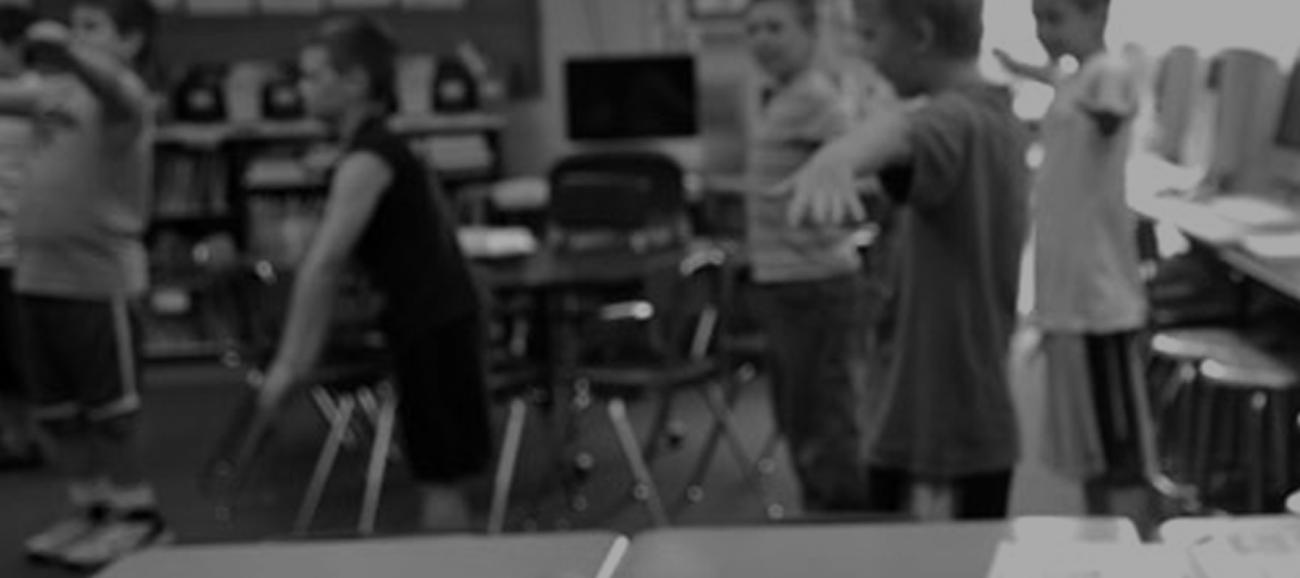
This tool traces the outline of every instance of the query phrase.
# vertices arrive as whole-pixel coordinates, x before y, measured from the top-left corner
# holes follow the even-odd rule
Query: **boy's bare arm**
[[[30,86],[17,83],[0,81],[0,115],[7,116],[33,116],[39,108],[40,101],[39,92]]]
[[[1001,49],[993,51],[995,56],[1006,70],[1014,75],[1044,84],[1053,85],[1057,80],[1057,70],[1049,65],[1034,65],[1019,61]]]
[[[72,43],[65,27],[55,23],[42,23],[33,27],[29,37],[34,50],[39,50],[44,57],[52,59],[54,64],[67,69],[81,79],[102,104],[107,118],[120,122],[136,122],[143,118],[148,108],[147,96],[139,84],[130,82],[128,73],[123,64],[108,55]]]
[[[867,216],[860,197],[859,175],[874,175],[887,168],[906,162],[912,155],[910,137],[910,119],[905,109],[897,107],[879,111],[839,139],[824,147],[791,179],[779,186],[794,195],[789,207],[788,218],[792,224],[802,224],[809,221],[817,225],[840,225],[848,221],[864,221]]]

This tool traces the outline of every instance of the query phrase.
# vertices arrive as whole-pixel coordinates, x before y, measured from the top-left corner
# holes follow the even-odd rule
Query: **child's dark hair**
[[[324,48],[328,55],[332,66],[340,72],[359,69],[365,72],[369,80],[370,96],[374,103],[383,105],[389,112],[396,107],[396,62],[398,46],[391,33],[380,22],[368,17],[353,16],[330,19],[322,25],[308,43]]]
[[[147,67],[151,60],[158,19],[158,14],[152,0],[73,0],[72,7],[84,7],[101,10],[109,16],[120,34],[138,34],[141,39],[141,46],[133,64],[141,68]]]
[[[816,30],[819,18],[818,8],[819,0],[751,0],[750,5],[751,10],[756,6],[766,3],[771,3],[782,4],[790,8],[795,15],[798,22],[805,28],[809,30]]]
[[[0,42],[7,46],[12,46],[23,41],[29,27],[35,22],[35,14],[29,9],[23,6],[5,4],[0,6]]]
[[[984,29],[983,24],[983,0],[884,0],[885,9],[891,17],[903,22],[928,21],[934,26],[934,40],[936,47],[949,57],[966,59],[979,57]]]
[[[1110,0],[1072,0],[1076,7],[1085,12],[1093,12],[1100,10],[1104,13],[1108,13],[1110,8],[1111,2]]]

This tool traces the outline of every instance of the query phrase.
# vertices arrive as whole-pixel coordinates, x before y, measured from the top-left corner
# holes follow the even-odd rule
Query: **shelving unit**
[[[217,357],[227,352],[238,333],[228,301],[212,287],[213,271],[226,261],[266,258],[274,262],[290,261],[310,235],[310,223],[324,204],[326,162],[316,161],[311,169],[302,161],[308,152],[327,143],[328,132],[321,124],[309,121],[170,125],[160,126],[156,134],[157,191],[147,240],[150,251],[153,284],[145,317],[145,357],[150,360]],[[502,175],[501,133],[506,124],[500,116],[488,114],[453,115],[398,115],[391,120],[392,130],[409,139],[417,153],[429,160],[431,171],[452,196],[465,187],[496,180]]]

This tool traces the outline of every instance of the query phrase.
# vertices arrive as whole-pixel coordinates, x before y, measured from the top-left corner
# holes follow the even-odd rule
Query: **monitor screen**
[[[573,140],[611,140],[686,137],[694,136],[698,133],[697,82],[694,57],[688,55],[659,55],[653,56],[579,58],[566,62],[565,75],[568,137]]]
[[[1294,150],[1300,150],[1300,58],[1294,64],[1284,86],[1281,112],[1277,125],[1276,142],[1279,146]]]

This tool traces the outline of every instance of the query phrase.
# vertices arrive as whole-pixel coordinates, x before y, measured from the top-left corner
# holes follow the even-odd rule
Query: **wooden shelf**
[[[156,214],[150,218],[149,223],[151,229],[168,228],[176,228],[210,230],[220,230],[233,226],[235,218],[230,215],[193,214]]]
[[[160,126],[155,136],[155,142],[160,145],[170,145],[204,149],[214,149],[228,142],[250,141],[305,140],[324,138],[327,134],[325,127],[318,122],[309,120],[295,121],[266,121],[211,123],[171,123]],[[506,125],[505,119],[499,115],[484,113],[474,113],[461,115],[399,115],[391,118],[390,127],[396,132],[406,135],[432,134],[442,132],[476,132],[502,130]]]
[[[152,361],[171,361],[201,359],[211,359],[223,357],[232,350],[231,345],[212,341],[155,341],[145,343],[143,354],[146,359]]]

